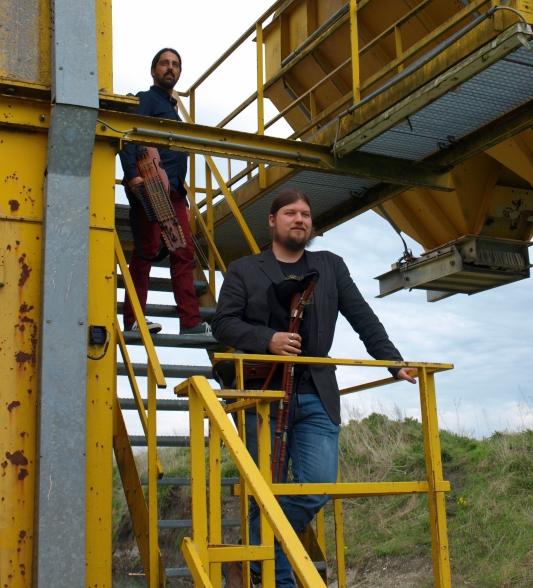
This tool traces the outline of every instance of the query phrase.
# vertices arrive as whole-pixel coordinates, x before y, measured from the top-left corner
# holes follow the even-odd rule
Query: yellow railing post
[[[189,386],[190,443],[191,485],[192,537],[198,551],[199,558],[205,571],[209,569],[209,564],[207,548],[208,542],[207,503],[207,488],[205,466],[204,421],[203,403],[193,388]],[[196,588],[201,588],[201,585],[195,582]]]
[[[190,172],[189,199],[191,203],[191,209],[192,207],[192,202],[196,203],[196,154],[191,153],[189,158],[190,160]],[[193,88],[189,95],[189,103],[190,117],[192,122],[195,123],[195,92]],[[196,225],[196,218],[194,214],[191,214],[190,223],[191,233],[196,234],[197,230]]]
[[[360,101],[360,73],[359,50],[358,19],[357,11],[358,13],[357,0],[350,0],[350,34],[351,46],[352,68],[352,79],[353,101],[354,105]]]
[[[270,403],[266,402],[257,402],[257,427],[258,461],[259,470],[268,484],[271,484],[271,450],[270,415]],[[264,560],[262,563],[262,586],[265,588],[275,588],[275,579],[274,560]],[[261,545],[274,545],[274,534],[264,513],[260,513],[260,521]]]
[[[221,453],[220,449],[221,443],[220,434],[210,421],[209,426],[209,491],[208,495],[209,513],[209,543],[219,545],[222,543],[221,491]],[[209,575],[213,588],[222,588],[221,567],[221,563],[211,563],[209,567]]]
[[[337,571],[338,588],[346,588],[347,586],[346,580],[345,559],[344,528],[342,506],[342,498],[333,498],[334,512],[335,529],[336,549]],[[341,483],[340,464],[337,479],[337,483]]]
[[[422,419],[425,453],[426,471],[428,486],[428,493],[434,576],[435,588],[451,588],[451,580],[447,531],[445,500],[444,492],[437,490],[436,485],[443,481],[442,461],[438,425],[434,378],[434,373],[428,373],[427,369],[418,367]]]
[[[316,514],[316,534],[318,543],[324,554],[326,553],[326,544],[325,521],[325,513],[323,508]]]
[[[157,462],[157,440],[156,417],[156,383],[154,371],[150,362],[148,362],[148,434],[147,438],[148,454],[148,481],[149,549],[150,571],[149,588],[159,588],[158,547],[158,519],[157,486],[158,471]]]
[[[261,252],[254,238],[245,221],[239,208],[232,195],[230,190],[224,181],[221,174],[218,169],[211,156],[204,155],[206,161],[214,176],[216,181],[228,204],[253,254]],[[174,95],[177,99],[179,108],[187,122],[192,122],[192,120],[179,96],[175,93]]]
[[[257,61],[257,99],[258,135],[264,135],[264,78],[263,55],[263,31],[261,22],[256,22],[256,39]],[[266,172],[264,164],[259,164],[259,185],[260,189],[266,188]]]
[[[212,173],[206,161],[205,167],[206,181],[206,196],[207,210],[206,214],[207,226],[207,230],[212,242],[214,242],[214,217],[213,200],[212,177]],[[208,251],[209,273],[209,286],[214,298],[216,294],[215,271],[215,258],[214,251],[209,246]]]

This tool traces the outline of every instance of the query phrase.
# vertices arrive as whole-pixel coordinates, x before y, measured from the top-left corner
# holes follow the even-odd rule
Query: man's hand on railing
[[[416,372],[418,370],[415,368],[411,368],[405,367],[407,368],[403,368],[398,372],[397,377],[398,379],[402,379],[407,381],[413,384],[416,384],[416,381],[412,376],[408,375],[412,372]]]

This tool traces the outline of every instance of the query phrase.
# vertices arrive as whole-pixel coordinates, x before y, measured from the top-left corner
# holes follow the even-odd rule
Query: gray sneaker
[[[149,321],[145,321],[150,334],[155,334],[159,333],[162,329],[162,324],[156,323]],[[130,331],[139,332],[139,327],[137,321],[133,323],[128,325],[124,324],[124,332]]]
[[[195,326],[187,329],[180,329],[180,335],[184,335],[199,334],[203,335],[212,336],[211,326],[206,322],[202,322]]]

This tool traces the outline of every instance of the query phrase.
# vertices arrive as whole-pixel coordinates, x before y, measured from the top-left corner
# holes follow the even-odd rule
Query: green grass
[[[441,446],[445,478],[452,481],[452,491],[446,495],[446,504],[452,573],[455,586],[487,588],[533,586],[533,431],[527,430],[519,433],[495,433],[491,438],[480,441],[445,431],[441,431]],[[348,566],[364,566],[375,557],[423,557],[431,560],[431,544],[427,497],[414,495],[397,497],[377,497],[345,500],[344,507],[346,558]],[[352,421],[341,430],[340,447],[341,469],[344,481],[408,481],[425,479],[425,466],[421,424],[412,419],[393,420],[377,413],[364,419]],[[327,509],[329,554],[333,547],[333,531],[332,508]],[[432,582],[421,586],[433,586]]]
[[[490,438],[479,440],[441,430],[441,447],[445,479],[450,480],[452,489],[446,496],[447,523],[454,588],[533,588],[533,430],[513,433],[494,433]],[[347,567],[363,570],[382,561],[431,562],[431,543],[427,496],[423,495],[349,499],[344,501],[345,549]],[[352,420],[342,428],[340,439],[340,461],[343,481],[412,481],[425,479],[425,463],[421,424],[413,419],[373,414],[366,418]],[[162,449],[160,455],[166,476],[188,477],[191,472],[188,449]],[[177,489],[159,486],[159,504],[166,518],[180,518],[177,509],[179,501],[188,500],[189,488]],[[120,528],[128,520],[127,507],[120,486],[119,476],[115,473],[115,491],[113,501],[114,539],[120,541]],[[334,529],[332,504],[326,510],[328,556],[334,557]],[[237,477],[238,471],[224,448],[221,457],[222,477]],[[146,455],[140,453],[137,458],[140,475],[146,475]],[[404,588],[431,588],[434,582],[426,578],[416,585],[408,584]],[[228,488],[223,488],[223,500],[239,500],[228,497]],[[174,538],[174,550],[182,540],[181,534]]]

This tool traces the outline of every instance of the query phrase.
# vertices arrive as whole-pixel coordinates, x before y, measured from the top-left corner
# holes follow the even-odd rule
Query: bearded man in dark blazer
[[[242,258],[230,264],[225,277],[212,326],[214,336],[221,343],[248,353],[293,356],[327,357],[332,344],[338,312],[343,314],[364,343],[369,354],[375,359],[403,361],[402,356],[389,339],[384,328],[355,285],[342,258],[328,251],[311,252],[305,250],[312,237],[312,222],[310,202],[304,193],[294,190],[285,190],[272,201],[269,219],[272,236],[272,247],[261,254]],[[336,481],[338,465],[338,439],[341,423],[339,390],[335,375],[335,367],[328,365],[304,366],[297,375],[294,394],[290,407],[286,465],[282,481],[286,481],[289,458],[294,483],[328,483]],[[312,269],[317,270],[320,277],[305,312],[305,329],[300,334],[278,331],[271,327],[271,309],[267,295],[268,288],[287,279],[301,279]],[[280,505],[296,532],[301,532],[328,500],[330,496],[280,496]],[[288,559],[277,543],[275,563],[277,588],[292,588],[296,585]],[[257,462],[256,414],[246,413],[246,446]],[[260,544],[258,508],[253,499],[250,508],[250,543]],[[412,368],[390,369],[394,377],[416,383],[409,374]],[[238,567],[233,565],[230,588],[239,588],[242,584]],[[274,402],[270,421],[272,441],[274,436],[278,403]],[[270,385],[269,389],[279,389],[281,377],[277,374]],[[260,389],[263,382],[246,383],[249,388]],[[260,571],[258,564],[252,562],[252,571],[257,575]]]

